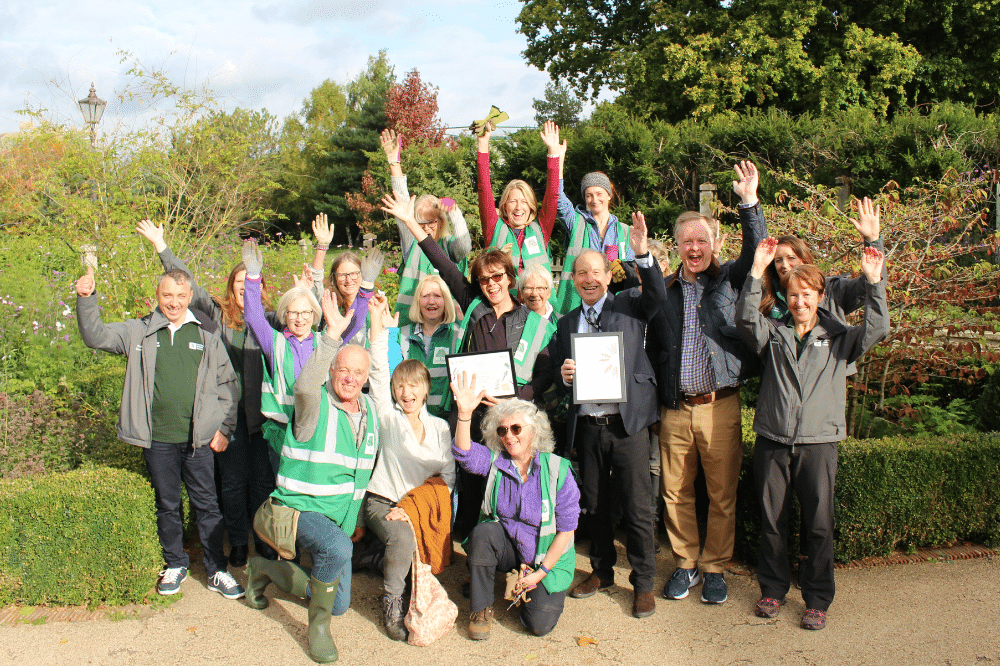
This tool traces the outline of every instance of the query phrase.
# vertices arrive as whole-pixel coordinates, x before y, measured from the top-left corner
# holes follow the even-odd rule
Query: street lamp
[[[107,102],[97,97],[93,82],[88,97],[79,101],[78,105],[86,123],[90,125],[90,138],[92,146],[95,144],[96,134],[96,124],[100,122],[107,103]]]

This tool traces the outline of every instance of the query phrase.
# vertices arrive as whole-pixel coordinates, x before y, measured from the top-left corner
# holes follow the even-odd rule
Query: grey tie
[[[590,327],[590,332],[600,332],[600,326],[595,308],[591,306],[586,309],[585,318]]]

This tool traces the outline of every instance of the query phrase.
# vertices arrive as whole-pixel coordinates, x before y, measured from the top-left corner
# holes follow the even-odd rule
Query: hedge
[[[151,590],[162,561],[156,528],[153,491],[147,479],[135,473],[119,469],[104,467],[36,477],[28,477],[0,482],[0,606],[13,603],[70,605],[103,603],[117,605],[140,602]]]
[[[1000,545],[1000,433],[978,433],[920,439],[895,436],[876,440],[846,440],[838,446],[839,461],[835,490],[835,555],[838,561],[853,561],[867,557],[888,556],[896,549],[947,545],[963,538],[991,546]],[[745,436],[744,457],[738,489],[736,558],[752,563],[756,562],[760,523],[759,508],[752,471],[753,439]],[[789,554],[797,554],[799,521],[793,517],[790,521]],[[792,512],[797,515],[797,501]]]

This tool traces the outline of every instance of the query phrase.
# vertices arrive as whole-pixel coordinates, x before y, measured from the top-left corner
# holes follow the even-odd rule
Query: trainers
[[[824,628],[826,623],[826,612],[815,609],[807,609],[803,615],[801,621],[800,626],[805,629],[812,630],[820,630]]]
[[[186,567],[177,567],[175,568],[168,568],[160,572],[159,571],[160,579],[157,586],[157,590],[160,595],[172,595],[180,592],[180,585],[187,576],[188,571]]]
[[[728,596],[728,589],[722,573],[706,573],[704,579],[704,583],[702,591],[701,601],[705,603],[721,604],[727,600]]]
[[[690,588],[698,584],[701,580],[699,572],[697,568],[687,569],[681,568],[677,568],[665,586],[663,592],[664,598],[678,600],[686,598]]]
[[[244,590],[236,581],[231,574],[225,571],[217,571],[209,581],[208,588],[210,590],[218,592],[227,599],[238,599],[244,596]]]
[[[480,611],[472,613],[470,617],[470,621],[468,626],[469,638],[473,640],[484,640],[489,638],[493,613],[493,607],[488,607]]]
[[[785,602],[782,600],[780,601],[774,598],[763,597],[756,604],[754,610],[756,616],[769,619],[773,619],[778,615],[781,605]]]

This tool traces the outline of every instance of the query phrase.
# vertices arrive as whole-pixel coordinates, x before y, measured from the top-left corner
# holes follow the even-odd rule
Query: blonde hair
[[[286,292],[281,298],[276,309],[276,314],[278,319],[282,325],[287,325],[286,318],[287,311],[293,301],[299,298],[306,298],[310,308],[313,312],[313,320],[310,326],[316,326],[322,317],[322,311],[320,305],[312,291],[303,287],[293,287]]]
[[[441,324],[450,324],[456,321],[457,318],[456,309],[449,289],[443,280],[439,275],[426,275],[419,282],[414,292],[414,297],[409,309],[408,315],[411,321],[423,324],[425,321],[420,311],[420,307],[419,300],[425,286],[430,283],[437,284],[441,291],[444,300],[445,314]]]
[[[414,203],[413,212],[415,220],[419,223],[424,221],[419,214],[422,209],[430,209],[438,220],[438,224],[434,238],[436,241],[450,234],[447,216],[439,198],[430,194],[424,194],[417,197]]]
[[[430,389],[431,383],[431,378],[428,370],[424,364],[418,360],[414,359],[406,359],[398,364],[393,372],[391,379],[392,398],[395,403],[395,388],[401,384],[412,383],[423,386],[425,390],[424,404],[426,404]]]
[[[529,223],[535,219],[537,212],[537,200],[533,190],[525,180],[516,179],[509,182],[504,189],[500,199],[499,208],[501,216],[506,216],[506,205],[512,193],[512,191],[516,189],[520,191],[527,201],[531,213],[529,216]]]

